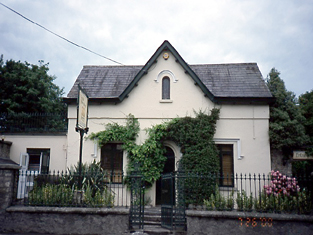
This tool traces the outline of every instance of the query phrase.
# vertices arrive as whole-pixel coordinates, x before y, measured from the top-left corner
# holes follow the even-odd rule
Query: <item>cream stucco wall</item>
[[[28,148],[46,149],[50,149],[50,170],[61,171],[66,170],[67,165],[66,161],[67,161],[67,135],[5,135],[5,140],[12,142],[10,153],[10,158],[14,161],[19,164],[20,162],[20,153],[26,153]]]

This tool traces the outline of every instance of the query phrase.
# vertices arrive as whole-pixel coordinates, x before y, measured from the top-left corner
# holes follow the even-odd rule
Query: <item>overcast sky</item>
[[[0,0],[0,2],[13,9],[34,22],[79,45],[126,65],[144,65],[164,40],[168,40],[176,49],[188,64],[203,64],[257,62],[264,79],[273,66],[281,73],[281,77],[285,82],[287,89],[299,95],[313,89],[313,0],[194,0],[190,1],[182,0],[67,0]],[[0,5],[0,52],[6,60],[12,59],[38,64],[39,59],[49,63],[49,74],[57,76],[55,83],[68,93],[84,65],[117,65],[112,62],[73,45],[59,38]]]

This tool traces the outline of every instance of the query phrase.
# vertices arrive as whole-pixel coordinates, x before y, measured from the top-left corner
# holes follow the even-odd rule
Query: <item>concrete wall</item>
[[[12,207],[7,209],[6,213],[0,213],[0,219],[1,223],[0,228],[0,233],[21,233],[25,234],[29,233],[52,234],[104,234],[117,235],[124,234],[128,229],[128,209],[118,209],[96,208],[66,208],[24,207]]]
[[[108,234],[112,235],[129,234],[128,229],[128,209],[86,208],[73,208],[33,207],[22,207],[11,207],[7,209],[5,213],[0,213],[0,218],[1,224],[0,229],[0,233],[23,233],[58,234]],[[272,214],[268,213],[242,212],[233,211],[231,212],[207,211],[201,211],[187,210],[187,235],[202,235],[213,234],[217,235],[232,234],[255,235],[253,234],[284,235],[311,234],[313,227],[313,216],[305,215]]]
[[[301,215],[275,214],[245,212],[229,212],[207,211],[187,211],[187,235],[204,235],[211,234],[218,235],[231,234],[252,235],[256,234],[279,235],[283,235],[312,234],[313,228],[313,216]]]

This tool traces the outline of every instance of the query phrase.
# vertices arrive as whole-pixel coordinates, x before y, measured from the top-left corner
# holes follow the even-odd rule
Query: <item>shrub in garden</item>
[[[282,174],[278,171],[274,172],[272,169],[271,174],[271,180],[269,185],[265,185],[264,188],[266,190],[266,194],[269,195],[273,194],[275,196],[282,194],[285,196],[290,196],[297,195],[298,192],[300,192],[300,188],[296,180],[296,178],[287,177],[287,176]]]
[[[100,162],[96,162],[95,160],[91,163],[82,163],[82,173],[81,171],[82,185],[82,186],[84,190],[87,186],[91,188],[92,192],[93,197],[97,191],[103,192],[107,186],[107,184],[109,181],[109,176],[106,171],[104,171],[101,167]],[[77,189],[79,184],[79,162],[77,165],[73,166],[69,169],[69,174],[63,177],[63,178],[62,182],[65,183],[74,189]]]
[[[264,186],[264,192],[260,196],[260,200],[255,200],[255,206],[257,210],[273,212],[294,212],[302,214],[310,213],[312,209],[312,203],[310,199],[309,193],[304,189],[301,191],[296,178],[288,177],[282,174],[278,171],[271,171],[271,180],[269,184]]]
[[[246,192],[243,189],[241,192],[237,192],[237,196],[236,201],[238,209],[238,210],[243,211],[251,211],[253,207],[253,201],[252,192],[249,197]]]
[[[70,206],[78,204],[89,207],[104,206],[112,207],[114,204],[114,196],[108,187],[109,178],[106,172],[101,168],[100,163],[95,162],[88,164],[82,164],[82,172],[81,176],[82,180],[82,186],[83,194],[81,200],[77,198],[77,194],[80,190],[78,187],[79,178],[78,169],[79,169],[78,165],[71,168],[68,174],[55,176],[43,175],[38,177],[38,184],[35,180],[35,187],[29,194],[28,201],[30,205],[45,206]]]
[[[233,195],[234,197],[234,193],[232,190],[232,193],[226,197],[225,197],[219,192],[219,188],[220,187],[216,186],[215,191],[215,193],[212,193],[209,199],[209,200],[204,199],[204,204],[207,210],[233,210],[234,206],[234,200]]]
[[[30,205],[37,206],[43,206],[41,205],[50,206],[54,206],[67,205],[72,204],[73,196],[73,192],[71,189],[68,185],[61,184],[57,185],[51,184],[47,184],[40,186],[41,187],[35,185],[34,189],[29,193],[28,202]]]
[[[83,200],[83,203],[91,207],[105,206],[109,207],[113,207],[114,205],[114,197],[107,187],[102,192],[99,190],[98,190],[94,193],[91,187],[90,186],[86,186],[85,188],[85,192]]]

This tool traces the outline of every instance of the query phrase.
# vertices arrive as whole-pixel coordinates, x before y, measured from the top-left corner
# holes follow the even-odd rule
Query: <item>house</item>
[[[13,143],[11,147],[10,158],[21,165],[24,170],[33,170],[39,173],[46,171],[64,171],[78,162],[79,154],[80,135],[76,131],[78,84],[82,87],[89,97],[88,134],[104,130],[104,125],[115,122],[124,125],[128,114],[134,115],[139,121],[141,130],[136,142],[141,145],[147,137],[145,129],[152,126],[177,117],[194,116],[194,111],[202,110],[208,112],[214,108],[220,108],[220,117],[217,124],[214,140],[220,150],[220,158],[222,173],[226,175],[238,173],[268,174],[271,170],[270,150],[268,130],[269,126],[269,104],[273,98],[264,81],[256,63],[216,64],[203,64],[189,65],[168,41],[164,41],[144,66],[84,66],[68,95],[64,100],[68,105],[68,129],[62,131],[34,133],[30,134],[5,132],[2,138]],[[84,138],[82,158],[83,162],[100,161],[103,168],[111,172],[118,173],[125,172],[127,167],[127,153],[121,149],[122,143],[116,142],[100,147],[94,141]],[[177,164],[182,155],[180,147],[172,141],[166,141],[168,164],[165,168],[169,171],[177,170]],[[158,186],[154,184],[149,193],[153,205],[158,203],[160,194]],[[112,183],[119,184],[122,178],[111,178]]]
[[[79,145],[80,135],[75,131],[77,112],[78,83],[89,96],[89,133],[102,131],[105,124],[114,122],[124,124],[128,114],[133,114],[139,121],[141,130],[136,143],[142,143],[146,137],[144,129],[176,117],[194,116],[194,111],[204,110],[208,111],[216,107],[220,109],[220,114],[214,139],[219,148],[223,173],[227,174],[242,173],[255,173],[268,174],[271,170],[270,150],[268,133],[269,125],[269,104],[272,100],[272,96],[264,81],[256,63],[216,64],[203,64],[189,65],[168,41],[164,41],[144,66],[84,66],[68,95],[64,100],[68,105],[68,125],[67,142],[65,147],[66,159],[59,160],[57,156],[51,156],[51,164],[56,161],[60,162],[59,170],[64,164],[68,167],[77,163],[79,154]],[[91,140],[85,139],[83,145],[83,162],[89,162],[94,160],[101,161],[104,168],[109,171],[118,172],[125,171],[127,166],[127,153],[121,149],[121,143],[111,143],[100,148]],[[182,155],[180,147],[173,142],[169,141],[165,143],[167,150],[167,157],[172,159],[171,168],[174,172],[177,163]],[[154,205],[158,201],[159,193],[154,184],[149,193]]]

